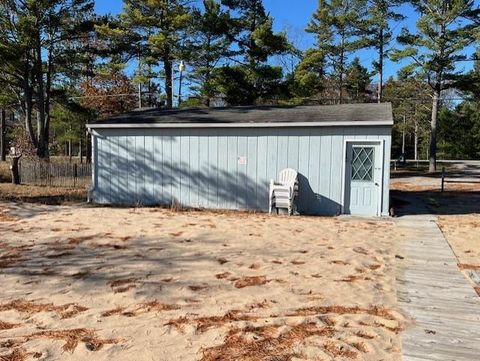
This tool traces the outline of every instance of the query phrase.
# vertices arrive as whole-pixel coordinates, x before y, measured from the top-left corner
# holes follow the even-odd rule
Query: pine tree
[[[367,100],[369,94],[368,87],[371,82],[371,75],[367,68],[363,67],[360,63],[360,59],[356,56],[352,61],[348,68],[346,72],[345,87],[350,99],[355,100],[355,102],[363,102]]]
[[[405,2],[404,0],[367,0],[367,8],[364,17],[358,24],[358,28],[360,32],[360,44],[362,48],[371,48],[376,51],[378,58],[373,63],[374,68],[378,74],[378,81],[377,100],[380,104],[382,100],[382,96],[384,77],[384,68],[385,62],[389,57],[389,46],[394,39],[391,28],[390,21],[399,21],[405,17],[394,9],[399,5]]]
[[[326,71],[332,77],[336,79],[339,104],[344,101],[345,77],[348,66],[348,59],[350,54],[359,49],[361,45],[358,41],[358,27],[360,19],[365,8],[365,2],[360,0],[319,0],[317,11],[313,14],[312,19],[306,30],[310,33],[314,34],[316,38],[316,47],[320,53],[324,54],[325,58]]]
[[[432,102],[429,149],[429,172],[436,172],[437,150],[437,139],[438,117],[441,94],[445,90],[454,86],[460,72],[456,67],[458,62],[466,58],[464,51],[467,46],[473,43],[478,33],[478,16],[480,11],[471,0],[417,0],[412,3],[421,15],[417,23],[417,30],[414,34],[404,28],[398,40],[404,47],[393,54],[393,59],[409,58],[411,62],[408,68],[417,70],[426,80],[432,90]]]
[[[70,158],[73,156],[72,151],[74,144],[78,144],[78,148],[80,155],[84,154],[82,150],[86,139],[85,124],[90,121],[91,117],[88,111],[82,108],[77,103],[71,102],[66,104],[56,103],[52,106],[51,124],[52,132],[54,136],[52,140],[52,146],[56,146],[61,149],[64,144],[68,144],[68,154]]]
[[[454,159],[476,159],[480,158],[480,50],[478,47],[476,53],[471,60],[475,62],[473,69],[463,76],[458,84],[458,89],[465,99],[453,109],[442,109],[439,115],[440,120],[439,129],[439,137],[442,141],[440,145],[441,151],[445,152],[448,156]]]
[[[230,30],[231,20],[230,15],[220,7],[222,5],[215,0],[203,0],[203,11],[197,9],[194,11],[193,18],[194,23],[192,39],[188,58],[193,67],[193,71],[190,79],[195,85],[192,89],[198,91],[202,101],[206,106],[210,106],[210,101],[216,94],[213,78],[214,71],[225,58],[233,53],[230,48],[231,42],[228,35]]]
[[[86,36],[93,27],[92,21],[94,4],[93,0],[61,0],[41,1],[37,0],[25,1],[15,0],[11,1],[1,0],[0,5],[0,58],[2,62],[0,69],[0,79],[16,97],[21,106],[21,110],[25,119],[25,126],[31,142],[40,158],[49,158],[50,111],[54,95],[54,83],[61,78],[65,79],[72,75],[79,61],[73,54],[81,53],[78,40]]]
[[[6,140],[7,133],[7,128],[6,124],[7,120],[7,110],[12,109],[14,106],[15,100],[12,93],[8,92],[8,84],[4,83],[4,85],[0,79],[0,161],[6,161],[7,147],[7,138]]]
[[[236,17],[232,18],[228,37],[238,50],[232,56],[237,66],[226,66],[216,71],[215,83],[218,91],[226,95],[227,101],[231,104],[244,105],[256,102],[268,101],[279,92],[279,86],[283,76],[281,67],[268,65],[267,61],[271,56],[280,54],[290,51],[290,46],[286,38],[285,34],[273,32],[273,20],[267,13],[261,0],[222,0],[222,4],[228,8]]]
[[[229,34],[230,38],[239,46],[239,53],[249,65],[250,69],[254,69],[267,61],[270,56],[288,51],[289,47],[285,34],[273,32],[273,21],[272,17],[268,15],[261,0],[222,0],[222,3],[239,16],[232,21],[232,30]]]
[[[164,77],[167,108],[173,108],[173,85],[174,63],[183,57],[184,43],[186,39],[186,32],[191,24],[191,9],[189,5],[191,1],[187,0],[124,0],[124,9],[121,15],[109,24],[98,28],[100,34],[111,41],[112,49],[119,55],[113,57],[113,61],[125,63],[135,59],[152,70],[161,64],[162,70],[157,72],[156,77]]]
[[[295,70],[294,76],[295,84],[295,94],[302,97],[310,97],[318,95],[324,90],[325,76],[325,56],[319,49],[308,49],[305,53]]]
[[[391,102],[393,107],[394,124],[394,144],[398,149],[397,154],[405,153],[409,154],[406,143],[406,138],[410,137],[412,140],[413,153],[410,155],[417,161],[420,157],[420,153],[427,149],[425,146],[425,141],[428,136],[428,120],[430,112],[429,99],[429,87],[422,79],[408,71],[401,70],[398,74],[396,79],[391,78],[386,81],[384,85],[384,101]],[[401,137],[395,136],[396,135],[401,135]]]

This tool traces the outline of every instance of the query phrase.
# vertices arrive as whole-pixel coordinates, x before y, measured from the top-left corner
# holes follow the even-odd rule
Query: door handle
[[[379,182],[378,184],[376,181],[375,186],[379,186]]]

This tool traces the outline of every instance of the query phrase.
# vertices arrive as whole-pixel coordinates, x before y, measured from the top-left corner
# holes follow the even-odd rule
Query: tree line
[[[169,108],[176,106],[258,105],[337,104],[352,102],[393,102],[395,117],[395,150],[430,159],[430,171],[436,170],[437,151],[444,157],[478,157],[480,132],[478,87],[479,73],[478,56],[467,53],[480,39],[480,10],[473,0],[392,0],[320,0],[305,30],[314,36],[315,43],[306,50],[299,49],[289,31],[274,31],[274,21],[261,0],[123,0],[123,11],[117,15],[101,15],[94,13],[94,0],[0,0],[0,107],[15,115],[16,120],[10,130],[17,146],[44,159],[66,146],[71,155],[73,141],[81,151],[88,148],[84,125],[96,119],[141,107],[162,106]],[[189,68],[185,75],[188,97],[176,96],[174,88],[180,74],[177,68],[181,61]],[[406,19],[402,11],[408,5],[418,18],[415,29],[404,29],[397,35],[394,30]],[[406,64],[395,77],[385,79],[385,69],[397,60]],[[367,48],[374,59],[367,69],[358,58],[358,53]],[[464,72],[463,61],[475,61],[474,71]]]

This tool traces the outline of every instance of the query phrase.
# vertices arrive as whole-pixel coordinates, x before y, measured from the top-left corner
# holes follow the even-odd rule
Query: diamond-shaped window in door
[[[354,147],[353,150],[352,173],[352,180],[359,181],[373,181],[374,154],[374,147]]]

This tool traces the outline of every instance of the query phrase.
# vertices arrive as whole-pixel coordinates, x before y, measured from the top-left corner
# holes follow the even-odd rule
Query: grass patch
[[[8,183],[0,183],[0,200],[5,201],[14,202],[37,203],[51,205],[59,205],[85,202],[87,199],[87,189],[76,189],[57,187],[34,186],[26,185],[15,185]]]

